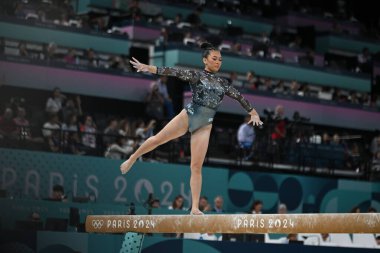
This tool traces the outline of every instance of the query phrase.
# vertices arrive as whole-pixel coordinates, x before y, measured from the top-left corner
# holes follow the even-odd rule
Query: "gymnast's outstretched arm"
[[[148,72],[154,74],[169,76],[173,76],[178,78],[184,81],[189,81],[187,82],[195,83],[199,78],[198,72],[193,70],[189,70],[171,67],[158,67],[156,66],[143,64],[133,57],[131,61],[130,59],[130,63],[134,66],[133,67],[137,69],[137,72]]]
[[[225,94],[239,102],[244,109],[251,115],[251,119],[248,123],[248,124],[253,123],[253,125],[257,125],[258,126],[263,124],[263,123],[260,119],[259,115],[256,110],[252,107],[250,103],[247,99],[243,97],[239,91],[226,81],[224,84]]]

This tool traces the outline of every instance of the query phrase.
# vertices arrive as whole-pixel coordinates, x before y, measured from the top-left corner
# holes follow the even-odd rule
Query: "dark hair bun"
[[[205,42],[203,43],[202,43],[200,47],[205,50],[207,49],[214,48],[214,47],[211,43]]]

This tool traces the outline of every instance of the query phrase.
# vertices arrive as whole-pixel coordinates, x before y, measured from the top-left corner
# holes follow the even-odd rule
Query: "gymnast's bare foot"
[[[126,174],[132,167],[136,160],[136,159],[131,156],[130,158],[123,163],[121,164],[120,169],[122,174]]]
[[[192,215],[203,215],[205,214],[198,209],[192,209],[190,213]]]

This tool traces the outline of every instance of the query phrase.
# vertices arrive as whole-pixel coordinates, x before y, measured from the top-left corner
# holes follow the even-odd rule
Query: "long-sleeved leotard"
[[[188,81],[190,84],[192,92],[192,100],[195,104],[207,107],[213,109],[217,109],[223,99],[224,95],[226,95],[238,101],[247,112],[249,112],[253,109],[250,103],[241,95],[239,91],[234,88],[226,79],[219,77],[212,73],[205,71],[197,71],[189,70],[167,67],[157,67],[157,74],[161,75],[174,76],[184,81]]]
[[[173,76],[190,83],[192,94],[192,102],[185,107],[189,117],[189,131],[193,132],[201,127],[212,123],[216,111],[223,99],[224,95],[226,95],[238,101],[247,112],[249,112],[253,109],[250,103],[241,95],[239,91],[234,88],[226,79],[219,77],[212,73],[205,71],[197,71],[166,67],[157,67],[157,74],[160,75]]]

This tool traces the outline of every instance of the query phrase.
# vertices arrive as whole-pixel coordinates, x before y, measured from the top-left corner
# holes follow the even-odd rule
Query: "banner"
[[[185,206],[189,207],[191,203],[190,184],[190,166],[174,164],[137,162],[127,175],[120,174],[119,167],[122,161],[95,157],[88,157],[9,149],[0,149],[0,188],[6,191],[9,198],[32,199],[42,199],[50,197],[52,188],[56,184],[63,185],[68,198],[95,195],[97,203],[112,204],[128,204],[132,202],[139,206],[147,202],[150,193],[161,201],[161,207],[165,208],[170,205],[176,196],[180,193],[185,199]],[[230,212],[247,212],[254,200],[262,200],[264,204],[263,213],[275,213],[279,203],[285,203],[289,211],[295,213],[320,212],[349,212],[355,206],[359,206],[362,212],[367,212],[369,205],[380,211],[380,184],[371,182],[305,176],[285,174],[261,173],[231,170],[224,168],[216,168],[204,167],[202,172],[203,178],[202,195],[207,196],[211,205],[216,196],[221,195],[224,199],[224,209]]]

